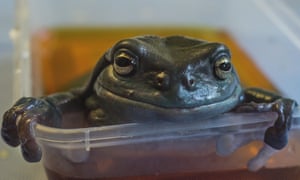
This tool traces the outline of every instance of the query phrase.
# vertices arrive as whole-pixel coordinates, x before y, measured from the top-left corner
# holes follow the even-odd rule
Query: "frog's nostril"
[[[189,79],[188,82],[189,85],[192,86],[194,85],[194,79]]]
[[[154,83],[157,88],[161,90],[165,90],[169,87],[170,81],[169,75],[168,74],[164,72],[161,72],[157,74],[155,78],[155,83]]]
[[[185,75],[182,80],[182,84],[184,85],[186,89],[191,90],[193,90],[195,86],[195,78],[189,75]]]

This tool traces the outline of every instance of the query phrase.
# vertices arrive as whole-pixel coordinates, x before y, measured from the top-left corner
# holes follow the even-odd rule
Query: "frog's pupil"
[[[127,67],[131,65],[132,64],[130,60],[126,58],[118,58],[116,61],[116,65],[118,65],[120,67]]]
[[[229,71],[231,68],[231,63],[225,62],[223,64],[222,62],[219,66],[220,69],[224,71]]]

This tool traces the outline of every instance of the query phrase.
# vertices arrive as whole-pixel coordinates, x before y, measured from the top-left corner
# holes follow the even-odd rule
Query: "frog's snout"
[[[171,83],[172,79],[168,73],[164,72],[160,72],[156,74],[154,86],[159,90],[165,91],[168,90],[173,89],[172,86],[175,87],[175,86],[177,87],[181,86],[182,87],[188,91],[194,91],[196,88],[196,81],[195,77],[188,73],[182,75],[179,80],[177,78],[172,80],[175,82]]]

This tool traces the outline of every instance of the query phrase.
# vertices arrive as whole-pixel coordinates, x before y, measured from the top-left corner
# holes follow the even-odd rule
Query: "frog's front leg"
[[[292,113],[297,104],[294,100],[282,97],[270,92],[261,89],[255,88],[250,88],[245,90],[243,97],[243,101],[241,105],[239,105],[236,109],[237,112],[243,112],[247,111],[256,112],[267,112],[272,111],[277,113],[278,117],[275,122],[273,126],[269,127],[265,132],[264,137],[264,145],[257,155],[253,159],[249,161],[248,166],[249,170],[255,171],[261,168],[265,163],[272,155],[286,146],[288,142],[288,131],[290,130],[291,126]]]
[[[272,111],[277,113],[278,117],[273,126],[268,128],[265,133],[264,142],[274,148],[279,150],[285,147],[288,142],[288,132],[291,127],[291,120],[293,111],[297,104],[294,100],[282,97],[270,92],[261,89],[255,88],[250,88],[245,90],[244,94],[243,103],[238,107],[237,107],[236,111],[242,111],[246,110],[247,111],[268,112]]]
[[[53,95],[47,97],[37,98],[28,97],[19,99],[9,110],[4,113],[1,132],[2,137],[6,143],[14,147],[20,145],[24,159],[30,162],[38,162],[41,158],[41,149],[37,144],[35,140],[34,133],[34,126],[38,123],[54,127],[59,126],[60,122],[62,119],[62,113],[70,107],[69,104],[75,105],[74,99],[76,99],[74,95],[70,93],[61,93]]]

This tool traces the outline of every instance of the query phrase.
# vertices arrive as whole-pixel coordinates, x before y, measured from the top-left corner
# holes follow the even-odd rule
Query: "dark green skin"
[[[265,137],[265,142],[273,148],[280,149],[286,145],[292,112],[297,103],[293,100],[281,97],[270,92],[256,88],[242,89],[237,75],[230,61],[230,51],[226,46],[220,43],[212,43],[196,39],[180,36],[171,36],[163,38],[155,36],[142,36],[123,40],[119,42],[102,56],[95,68],[87,85],[81,90],[59,93],[39,98],[22,98],[10,109],[5,113],[2,128],[2,137],[9,145],[16,146],[21,145],[24,158],[28,161],[39,161],[41,157],[41,152],[33,136],[34,126],[37,122],[49,126],[60,127],[64,114],[82,111],[90,126],[95,126],[134,122],[173,121],[197,121],[213,117],[229,111],[250,112],[277,111],[279,116],[274,125],[266,130]]]

